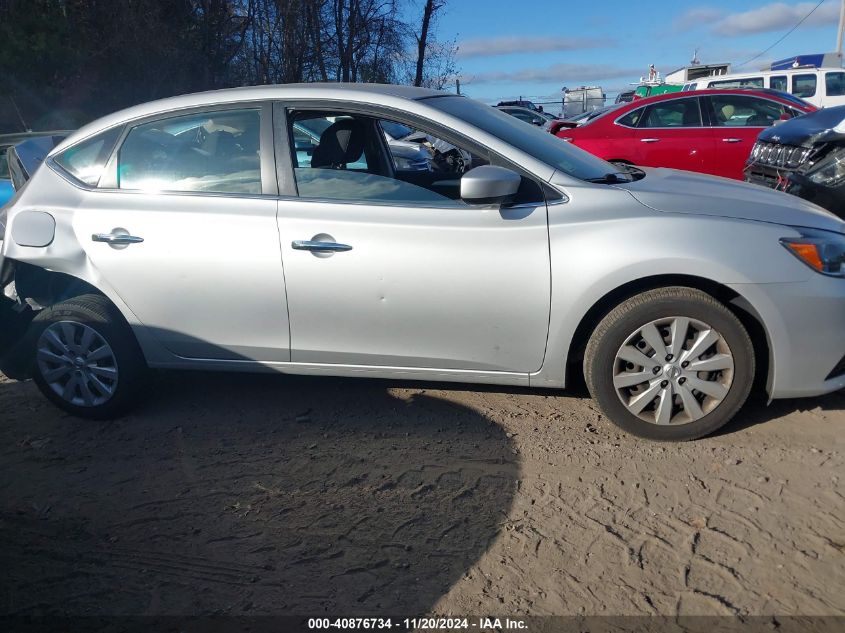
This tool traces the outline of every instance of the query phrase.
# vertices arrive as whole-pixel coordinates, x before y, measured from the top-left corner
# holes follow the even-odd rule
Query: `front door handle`
[[[723,138],[722,141],[726,143],[738,143],[742,142],[742,139],[738,138]]]
[[[93,234],[91,239],[95,242],[106,243],[112,246],[126,246],[132,244],[136,244],[144,242],[143,238],[131,235],[126,232],[116,230],[111,233],[105,234]]]
[[[641,140],[641,142],[648,143],[655,143],[660,141],[660,139],[658,138],[644,138],[639,140]]]
[[[304,250],[321,253],[329,253],[350,251],[353,247],[349,245],[333,242],[329,242],[310,240],[296,240],[292,242],[292,248],[296,250]]]

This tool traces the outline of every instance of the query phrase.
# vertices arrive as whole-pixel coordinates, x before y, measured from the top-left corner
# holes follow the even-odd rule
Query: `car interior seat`
[[[701,123],[697,107],[693,108],[685,108],[683,114],[682,124],[686,127],[697,127],[701,125]]]
[[[311,168],[317,168],[345,169],[348,163],[356,162],[361,156],[364,149],[366,137],[366,129],[362,121],[350,118],[338,120],[327,128],[321,135],[318,147],[314,150],[311,161]]]

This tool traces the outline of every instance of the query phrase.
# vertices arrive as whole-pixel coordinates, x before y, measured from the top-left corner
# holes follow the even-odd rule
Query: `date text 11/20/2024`
[[[527,630],[527,623],[520,619],[489,617],[465,618],[430,618],[309,618],[308,623],[308,630],[391,630],[391,629],[412,631],[429,630],[474,630],[478,631]]]

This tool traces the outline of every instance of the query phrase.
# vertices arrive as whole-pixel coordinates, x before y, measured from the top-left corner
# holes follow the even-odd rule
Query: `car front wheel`
[[[76,416],[95,419],[107,419],[120,416],[133,405],[143,386],[146,375],[146,365],[140,350],[127,324],[106,299],[98,295],[84,295],[63,302],[43,310],[34,318],[28,333],[34,355],[32,371],[33,379],[46,397],[62,409]]]
[[[721,303],[706,293],[687,287],[669,287],[648,291],[630,298],[611,311],[600,323],[589,340],[585,353],[584,372],[589,391],[611,421],[632,434],[655,440],[680,441],[698,438],[711,433],[730,421],[747,399],[754,379],[755,361],[753,346],[747,332],[737,317]]]

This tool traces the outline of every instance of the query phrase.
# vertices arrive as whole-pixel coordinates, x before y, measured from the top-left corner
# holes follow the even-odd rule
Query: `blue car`
[[[2,206],[14,195],[14,189],[11,181],[8,176],[9,172],[6,156],[6,148],[0,148],[0,206]]]
[[[10,154],[15,146],[26,145],[17,154],[18,171],[22,180],[27,180],[50,150],[70,133],[69,131],[52,131],[48,132],[31,132],[0,135],[0,207],[6,204],[14,194],[15,190],[9,165]]]

